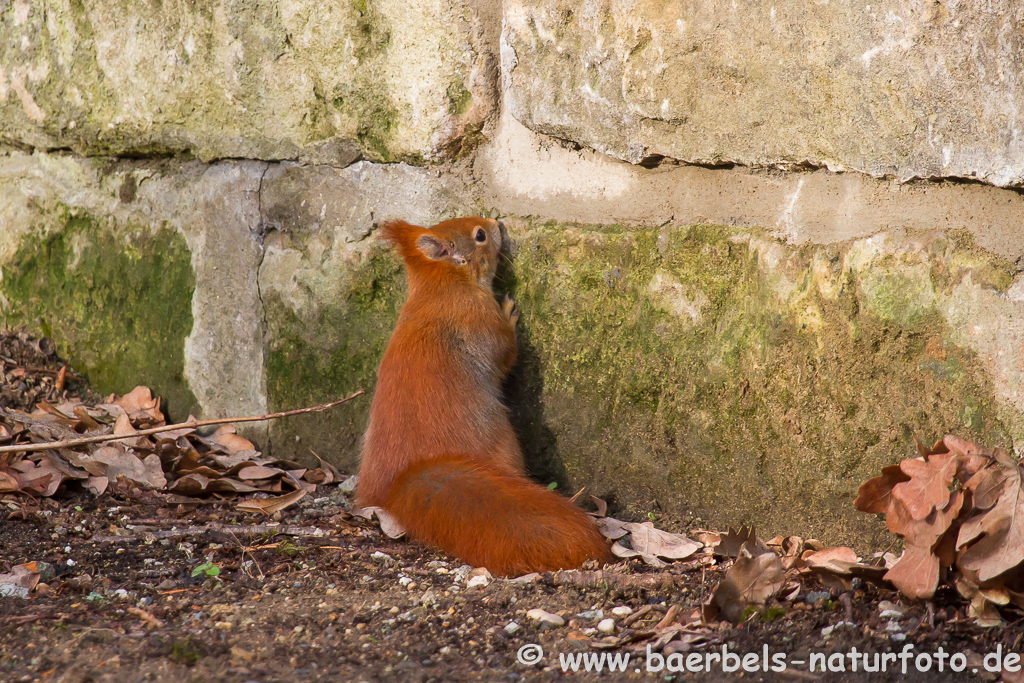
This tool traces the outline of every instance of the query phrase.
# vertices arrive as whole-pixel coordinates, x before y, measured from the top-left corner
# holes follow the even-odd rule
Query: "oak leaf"
[[[706,618],[710,621],[720,615],[733,623],[739,622],[748,606],[762,606],[785,585],[785,572],[780,559],[775,553],[765,548],[764,544],[753,537],[741,546],[735,562],[727,571],[725,576],[714,592],[705,612]]]
[[[963,522],[956,544],[958,549],[967,548],[960,557],[958,564],[963,570],[977,572],[978,580],[986,582],[1021,564],[1024,560],[1024,485],[1022,481],[1020,465],[1003,451],[997,454],[994,465],[980,471],[972,477],[967,486],[973,485],[976,507],[985,511]],[[986,509],[983,504],[991,502],[991,506]]]
[[[932,455],[928,460],[920,459],[908,459],[900,463],[900,467],[911,479],[894,485],[891,494],[906,506],[913,519],[918,520],[924,519],[935,509],[943,508],[948,502],[950,494],[949,488],[952,484],[957,467],[956,455],[948,454]]]

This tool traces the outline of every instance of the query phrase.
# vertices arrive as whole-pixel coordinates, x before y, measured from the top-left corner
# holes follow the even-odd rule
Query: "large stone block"
[[[261,252],[259,242],[259,186],[267,165],[260,162],[231,162],[223,164],[95,161],[67,156],[13,154],[0,158],[0,316],[8,324],[22,324],[53,337],[59,348],[99,391],[123,393],[142,383],[164,397],[174,419],[200,409],[205,416],[259,414],[266,409],[262,317],[256,278]]]
[[[949,432],[1004,448],[1024,442],[1024,296],[1024,279],[1010,263],[978,249],[966,234],[898,230],[833,245],[788,246],[757,232],[702,225],[633,229],[509,220],[517,245],[513,271],[504,282],[521,307],[520,360],[511,382],[511,412],[533,472],[544,481],[561,480],[617,501],[638,516],[660,510],[716,527],[749,522],[770,533],[802,533],[835,542],[881,540],[882,526],[851,506],[859,484],[887,465],[915,453],[912,436],[928,441]]]
[[[701,164],[798,167],[806,164],[900,179],[944,177],[976,178],[1002,187],[1024,183],[1024,113],[1017,104],[1024,99],[1024,5],[1014,0],[955,2],[883,0],[876,2],[777,0],[736,0],[725,2],[638,0],[511,0],[506,3],[501,49],[506,104],[518,119],[534,130],[580,143],[636,164],[665,157]]]
[[[304,0],[135,3],[122,1],[17,0],[3,5],[0,33],[0,135],[7,143],[45,149],[69,147],[86,154],[158,155],[188,151],[204,160],[228,157],[346,165],[361,156],[382,160],[431,160],[456,153],[494,107],[496,64],[481,14],[488,8],[444,0],[318,3]]]

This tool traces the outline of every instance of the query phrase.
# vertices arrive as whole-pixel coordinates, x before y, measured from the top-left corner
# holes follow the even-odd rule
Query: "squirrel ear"
[[[416,241],[417,248],[427,257],[433,260],[438,260],[452,257],[451,245],[446,241],[429,234],[423,234]]]

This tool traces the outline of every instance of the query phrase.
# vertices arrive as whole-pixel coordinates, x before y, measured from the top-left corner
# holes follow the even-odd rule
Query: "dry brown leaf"
[[[932,455],[939,454],[948,453],[950,450],[943,439],[938,440],[931,448],[926,447],[916,436],[912,437],[916,448],[920,456],[925,459]]]
[[[956,455],[950,454],[937,454],[927,460],[919,459],[908,459],[900,463],[901,468],[911,479],[893,486],[892,495],[902,502],[915,520],[925,519],[933,510],[943,508],[948,503],[950,494],[949,488],[952,484],[957,467]]]
[[[998,611],[997,605],[989,600],[984,592],[976,585],[967,580],[959,579],[955,583],[958,592],[964,597],[971,600],[967,610],[967,616],[975,620],[978,625],[987,628],[1000,627],[1005,623]]]
[[[917,599],[933,597],[936,588],[940,571],[939,558],[926,547],[908,545],[905,549],[898,562],[884,575],[885,579],[891,582],[906,596]]]
[[[121,408],[135,421],[143,421],[152,425],[163,424],[163,416],[160,410],[160,398],[152,396],[151,390],[144,386],[138,386],[127,394],[108,402]]]
[[[211,441],[221,446],[230,454],[234,454],[247,450],[254,451],[255,447],[250,441],[236,434],[235,429],[233,425],[228,424],[218,428],[210,438]]]
[[[849,565],[857,563],[859,559],[855,551],[848,547],[837,547],[816,552],[802,559],[808,567],[820,569],[842,574],[849,574]]]
[[[364,508],[356,507],[352,509],[352,514],[372,521],[375,517],[380,525],[382,532],[389,537],[396,539],[401,537],[406,533],[404,528],[399,521],[383,508],[375,506],[362,507]]]
[[[239,469],[238,473],[239,479],[268,479],[277,476],[284,476],[285,471],[274,467],[265,467],[262,465],[251,465]]]
[[[31,592],[40,581],[41,573],[34,571],[25,565],[17,565],[12,567],[10,573],[0,574],[0,584],[6,584],[18,586]]]
[[[76,432],[79,428],[86,433],[100,429],[104,426],[91,416],[85,406],[81,405],[72,406],[73,414],[77,417],[79,422],[76,426]]]
[[[652,522],[644,522],[639,524],[633,523],[627,523],[622,526],[630,532],[630,546],[644,556],[651,555],[667,559],[684,559],[691,556],[702,547],[701,543],[692,540],[683,535],[666,532],[655,528]]]
[[[43,496],[53,496],[63,480],[64,475],[49,462],[46,458],[37,463],[26,459],[15,465],[15,469],[20,471],[26,487],[31,489]]]
[[[212,493],[221,493],[225,492],[242,493],[253,493],[262,489],[248,483],[228,478],[219,478],[217,479],[210,479],[205,492]]]
[[[22,487],[20,480],[20,476],[8,471],[6,471],[0,466],[0,492],[17,492],[21,491]]]
[[[886,513],[888,509],[893,487],[900,483],[909,481],[910,477],[897,464],[882,468],[882,475],[869,480],[860,486],[857,497],[854,502],[856,509],[865,512],[877,514]]]
[[[334,483],[334,477],[331,471],[319,467],[314,469],[307,471],[303,477],[306,481],[316,485],[322,485]]]
[[[97,496],[102,495],[105,491],[109,483],[109,478],[105,476],[95,476],[93,477],[89,477],[82,481],[82,485],[94,495]]]
[[[978,499],[985,501],[999,494],[989,509],[963,522],[960,528],[957,544],[958,549],[967,548],[960,557],[958,564],[964,571],[975,571],[982,582],[988,581],[1024,562],[1024,486],[1022,482],[1020,465],[1007,454],[1000,452],[992,466],[977,473],[971,480],[973,482],[984,474],[990,473],[973,488],[976,507],[984,509]]]
[[[132,425],[128,415],[123,413],[116,419],[113,431],[116,436],[126,436],[135,434],[137,431]],[[144,437],[138,437],[136,438],[127,438],[120,441],[120,443],[133,448],[141,448],[148,445],[148,440]]]
[[[163,489],[167,483],[159,456],[152,454],[141,460],[135,455],[115,447],[103,447],[97,449],[91,459],[93,464],[99,463],[103,468],[98,472],[89,467],[85,467],[93,474],[106,476],[111,480],[115,480],[121,476],[146,488],[155,489]]]
[[[764,546],[754,537],[742,545],[734,563],[727,571],[725,576],[714,592],[705,615],[709,621],[720,615],[730,622],[738,623],[747,607],[764,605],[785,583],[785,572],[780,559],[774,552],[768,550],[760,551]]]
[[[718,532],[706,530],[695,530],[692,532],[696,539],[704,544],[706,548],[713,548],[721,542],[721,534]]]
[[[630,532],[624,527],[627,523],[611,517],[600,517],[596,522],[602,534],[609,540],[616,540],[625,536]]]
[[[668,564],[654,555],[642,553],[634,549],[624,545],[619,541],[612,543],[611,551],[616,556],[625,559],[636,557],[641,557],[648,566],[659,567],[663,567]]]
[[[285,509],[296,503],[306,495],[306,491],[302,490],[297,490],[287,494],[271,498],[253,499],[242,501],[236,504],[236,509],[244,511],[257,512],[261,512],[267,515],[271,515],[277,512]]]
[[[957,478],[964,483],[979,470],[987,466],[992,460],[992,454],[975,444],[963,440],[953,435],[947,435],[943,440],[944,445],[950,452],[960,456],[957,474]]]
[[[726,534],[721,536],[720,543],[714,547],[714,554],[725,557],[736,557],[740,550],[740,548],[752,538],[756,539],[756,532],[754,527],[749,527],[744,526],[738,531],[729,526]]]
[[[187,474],[177,479],[167,490],[186,496],[194,496],[205,492],[211,480],[209,478],[199,474]]]

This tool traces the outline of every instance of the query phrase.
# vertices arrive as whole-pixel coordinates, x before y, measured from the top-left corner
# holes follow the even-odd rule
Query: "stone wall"
[[[857,483],[910,452],[913,434],[928,439],[950,431],[991,444],[1024,449],[1024,143],[1019,139],[1023,10],[1008,0],[980,2],[657,3],[578,0],[482,2],[225,2],[134,5],[14,0],[0,8],[0,310],[5,321],[49,334],[102,391],[123,391],[145,382],[167,397],[172,416],[249,414],[322,402],[371,386],[404,294],[402,266],[374,237],[374,225],[394,216],[426,224],[470,212],[503,217],[514,243],[500,284],[522,307],[520,361],[507,388],[515,422],[535,476],[567,486],[588,485],[635,516],[656,510],[713,525],[753,523],[768,531],[870,541],[881,527],[850,507]],[[251,428],[275,453],[310,459],[310,450],[354,471],[369,400],[358,400],[337,410]]]

